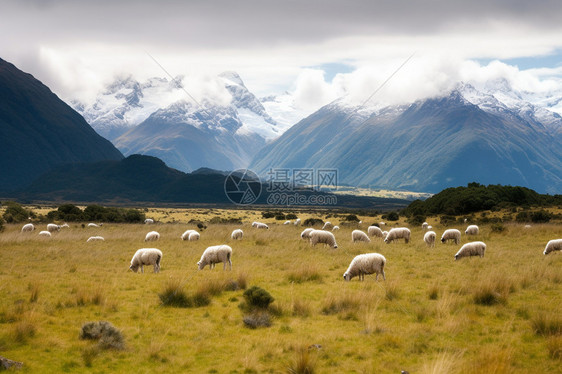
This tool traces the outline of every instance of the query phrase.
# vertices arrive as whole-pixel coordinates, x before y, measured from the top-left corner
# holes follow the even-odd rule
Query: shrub
[[[358,222],[360,221],[356,214],[349,214],[343,219],[346,221],[354,222]]]
[[[61,221],[75,222],[84,221],[85,219],[83,211],[78,207],[72,204],[64,204],[59,206],[57,210],[48,212],[47,217],[49,220],[54,221],[58,220]]]
[[[536,334],[546,336],[557,336],[562,335],[562,317],[560,317],[556,314],[547,314],[543,312],[536,315],[531,321],[533,330]]]
[[[309,218],[304,221],[303,225],[308,227],[317,226],[317,225],[320,226],[324,225],[324,221],[322,219],[314,218]]]
[[[411,225],[417,226],[421,226],[422,223],[425,222],[426,218],[424,215],[415,215],[411,217],[406,221]]]
[[[255,311],[249,314],[248,314],[243,317],[243,321],[246,327],[254,329],[261,327],[271,327],[271,319],[270,314],[266,311]]]
[[[80,334],[80,339],[98,340],[98,347],[102,349],[124,349],[124,340],[121,332],[110,323],[105,321],[99,321],[97,322],[89,322],[83,325]]]
[[[535,223],[546,223],[550,221],[552,217],[552,214],[544,210],[539,210],[541,211],[532,212],[530,215],[531,221]]]
[[[491,232],[497,233],[501,233],[505,231],[506,229],[506,227],[501,223],[495,223],[491,225]]]
[[[274,212],[269,211],[265,212],[260,213],[262,214],[262,218],[268,219],[266,218],[271,218],[275,217],[276,213]]]
[[[0,231],[1,233],[4,229],[4,222],[3,218],[0,217]]]
[[[286,216],[286,219],[289,220],[294,220],[298,218],[296,214],[292,213],[288,213]]]
[[[31,210],[26,209],[21,205],[15,202],[8,201],[4,203],[6,209],[3,215],[3,219],[8,223],[19,223],[23,222],[28,221],[29,218],[34,218],[36,217],[35,213]]]
[[[453,216],[448,215],[444,215],[440,217],[440,224],[446,226],[456,223],[456,218]]]
[[[286,216],[285,215],[281,213],[282,214],[279,214],[275,215],[275,220],[285,220],[286,218]]]
[[[399,219],[399,214],[396,212],[389,212],[388,214],[382,215],[382,219],[384,219],[390,221],[398,221]]]
[[[246,290],[243,295],[246,301],[246,305],[250,310],[259,309],[267,309],[274,299],[267,291],[257,286],[253,286]]]

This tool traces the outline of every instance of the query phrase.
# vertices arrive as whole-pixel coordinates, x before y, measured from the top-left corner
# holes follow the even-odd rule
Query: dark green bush
[[[344,219],[346,221],[355,222],[359,222],[359,217],[358,219],[357,215],[353,214],[351,214],[347,215]]]
[[[382,215],[382,218],[389,221],[398,221],[399,219],[399,214],[396,212],[389,212],[389,213]]]
[[[36,216],[34,212],[30,209],[26,209],[21,205],[15,202],[9,201],[4,203],[6,209],[3,215],[3,219],[8,223],[18,223],[25,222],[29,220],[29,218],[35,218]]]
[[[276,215],[275,216],[275,220],[285,220],[286,218],[287,217],[283,214],[278,214]]]
[[[552,214],[544,210],[539,210],[541,211],[536,211],[531,213],[530,216],[532,222],[537,223],[546,223],[550,221],[552,217]]]
[[[110,323],[105,321],[99,321],[97,322],[89,322],[83,325],[80,334],[80,339],[98,340],[98,346],[103,349],[124,349],[124,340],[121,332]]]
[[[286,216],[286,219],[289,220],[294,220],[298,218],[296,214],[292,213],[288,213]]]
[[[324,225],[324,221],[322,219],[314,218],[309,218],[304,221],[303,225],[308,227],[317,226],[322,226]]]
[[[262,212],[261,215],[262,213],[262,218],[271,218],[275,217],[276,213],[274,212],[268,211],[266,212]]]
[[[425,223],[426,217],[423,215],[416,215],[409,217],[407,221],[410,225],[417,226],[421,226],[424,221]]]
[[[243,295],[245,299],[247,307],[251,310],[258,309],[267,309],[274,299],[268,292],[260,287],[256,286],[252,286],[252,287],[246,290]]]

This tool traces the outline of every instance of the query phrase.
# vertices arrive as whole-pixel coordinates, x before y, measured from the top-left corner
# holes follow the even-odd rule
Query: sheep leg
[[[144,273],[143,266],[143,265],[140,266],[141,269],[141,273]]]
[[[385,275],[385,274],[384,270],[381,270],[383,278],[383,280],[386,280]]]

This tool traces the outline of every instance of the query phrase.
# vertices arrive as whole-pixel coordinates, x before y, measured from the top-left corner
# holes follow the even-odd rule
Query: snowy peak
[[[219,77],[224,79],[224,80],[228,82],[228,85],[236,85],[241,86],[245,88],[245,86],[239,74],[233,71],[226,71],[220,74],[219,73]]]

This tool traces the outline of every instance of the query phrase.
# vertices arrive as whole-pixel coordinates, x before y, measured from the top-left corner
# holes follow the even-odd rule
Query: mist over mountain
[[[0,58],[0,160],[0,190],[7,191],[27,185],[40,175],[63,164],[79,162],[94,162],[104,160],[119,160],[124,157],[110,142],[99,135],[90,127],[83,117],[61,100],[47,87],[31,75],[23,72]]]
[[[559,115],[542,108],[538,108],[523,100],[511,100],[506,104],[490,93],[479,91],[469,85],[461,84],[442,97],[426,99],[407,105],[391,106],[375,110],[351,106],[340,100],[324,107],[298,123],[277,139],[264,147],[255,157],[249,168],[264,176],[270,168],[338,168],[339,183],[367,187],[436,192],[451,186],[465,185],[472,181],[488,184],[505,184],[526,186],[540,192],[559,193],[562,189],[562,153],[560,138],[562,123]]]

